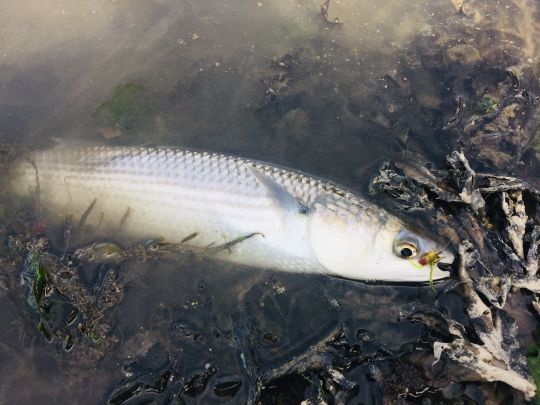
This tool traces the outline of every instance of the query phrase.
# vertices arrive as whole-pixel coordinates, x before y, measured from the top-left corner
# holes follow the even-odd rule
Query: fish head
[[[350,279],[398,282],[425,282],[449,277],[449,272],[444,270],[454,261],[454,255],[440,244],[412,230],[396,218],[386,213],[368,218],[364,215],[325,209],[320,209],[311,216],[309,227],[309,237],[313,252],[320,264],[328,270],[329,274]]]
[[[428,280],[435,280],[449,277],[449,269],[454,260],[454,254],[443,245],[417,232],[410,229],[406,225],[402,225],[398,231],[388,229],[384,246],[388,246],[388,240],[392,239],[392,261],[395,263],[393,268],[398,269],[402,281],[426,281],[426,275]],[[386,251],[378,253],[382,261],[386,255]]]

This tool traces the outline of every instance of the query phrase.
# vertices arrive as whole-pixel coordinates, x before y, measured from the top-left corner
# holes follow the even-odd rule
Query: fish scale
[[[52,214],[59,214],[59,220],[69,212],[76,216],[83,213],[95,198],[96,203],[86,223],[94,226],[101,220],[100,213],[105,212],[106,222],[101,221],[102,233],[118,238],[119,234],[126,235],[132,240],[140,238],[162,237],[171,242],[177,242],[196,231],[199,235],[190,243],[198,247],[223,244],[250,233],[259,232],[264,235],[264,246],[256,241],[245,241],[236,248],[234,254],[223,252],[222,256],[231,255],[229,259],[257,266],[277,264],[289,270],[320,269],[307,248],[292,252],[283,251],[277,254],[275,246],[270,243],[283,224],[285,217],[272,193],[268,192],[249,171],[250,161],[228,156],[166,148],[108,147],[61,147],[33,153],[30,158],[33,164],[21,164],[17,170],[17,190],[22,191],[36,187],[36,173],[33,165],[38,168],[40,200]],[[120,233],[117,227],[129,208],[129,213]],[[249,251],[250,258],[243,260],[244,250]]]
[[[81,146],[65,143],[50,149],[32,152],[27,160],[19,162],[13,173],[13,190],[19,194],[27,194],[38,189],[40,202],[47,212],[50,220],[60,223],[69,212],[76,218],[82,216],[95,199],[95,204],[86,218],[86,225],[97,228],[97,235],[126,243],[149,238],[164,238],[167,242],[179,243],[188,235],[198,233],[188,244],[200,248],[224,245],[230,247],[216,254],[222,259],[247,265],[288,271],[319,272],[354,278],[374,278],[369,275],[350,274],[327,264],[336,261],[340,263],[356,251],[369,253],[369,248],[382,235],[389,237],[403,226],[401,221],[351,191],[330,182],[279,166],[222,154],[192,151],[173,148],[94,146]],[[372,267],[378,259],[365,256],[366,267]],[[392,255],[392,241],[389,245],[383,255]],[[230,246],[230,242],[240,239],[239,243]],[[326,244],[334,247],[326,252]]]

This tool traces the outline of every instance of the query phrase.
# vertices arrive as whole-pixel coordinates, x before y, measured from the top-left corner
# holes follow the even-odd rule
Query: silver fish
[[[19,194],[39,193],[40,203],[54,219],[63,220],[67,212],[84,217],[85,222],[99,228],[105,235],[135,240],[143,238],[160,238],[171,243],[185,243],[197,248],[207,248],[220,259],[251,266],[294,272],[317,272],[351,279],[420,282],[435,279],[447,277],[449,273],[432,265],[434,261],[425,259],[436,257],[439,263],[452,263],[453,255],[434,242],[412,231],[399,219],[354,193],[333,183],[278,166],[257,161],[219,154],[160,147],[80,146],[65,144],[47,150],[32,152],[28,159],[19,163],[13,173],[13,190]]]

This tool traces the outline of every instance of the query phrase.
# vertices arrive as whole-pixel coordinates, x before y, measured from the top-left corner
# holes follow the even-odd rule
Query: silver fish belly
[[[143,238],[164,238],[167,242],[178,243],[189,235],[196,234],[188,243],[197,248],[215,248],[216,255],[221,259],[252,266],[299,272],[318,272],[359,279],[379,279],[372,269],[362,273],[362,262],[367,269],[373,267],[373,260],[383,260],[368,253],[381,231],[387,229],[393,234],[403,227],[401,221],[355,194],[332,183],[291,170],[257,161],[214,153],[196,152],[172,148],[90,146],[82,147],[67,145],[33,153],[16,167],[13,174],[13,190],[20,195],[37,192],[42,205],[53,219],[61,220],[70,212],[74,217],[86,215],[85,222],[114,239],[135,240]],[[349,260],[360,261],[349,267]],[[333,252],[326,252],[326,243]],[[418,281],[427,280],[424,274]],[[387,254],[393,255],[391,246]],[[360,229],[355,232],[357,222]],[[360,267],[356,276],[357,263]]]

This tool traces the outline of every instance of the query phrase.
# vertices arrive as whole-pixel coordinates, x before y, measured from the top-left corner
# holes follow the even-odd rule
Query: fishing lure
[[[442,256],[440,251],[430,251],[424,255],[419,259],[417,263],[412,259],[410,259],[411,264],[415,267],[419,268],[423,268],[427,265],[431,266],[430,267],[429,276],[429,284],[431,288],[435,291],[434,285],[433,274],[436,264],[442,260]]]

